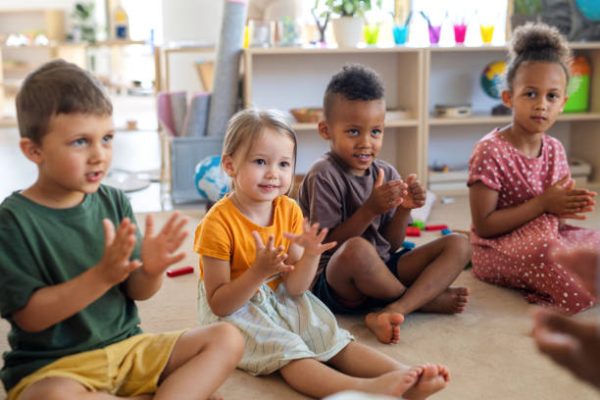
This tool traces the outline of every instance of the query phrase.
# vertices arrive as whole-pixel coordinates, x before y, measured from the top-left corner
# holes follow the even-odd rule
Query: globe
[[[481,75],[480,82],[482,88],[487,95],[495,99],[500,99],[503,87],[504,81],[504,74],[506,67],[505,61],[501,60],[499,61],[494,61],[488,64],[484,69]]]
[[[205,158],[198,163],[195,168],[195,176],[194,180],[196,189],[202,198],[214,203],[224,196],[230,189],[230,177],[225,173],[221,167],[221,155],[213,155]]]
[[[583,16],[592,21],[600,21],[600,3],[596,0],[576,0],[577,7]]]

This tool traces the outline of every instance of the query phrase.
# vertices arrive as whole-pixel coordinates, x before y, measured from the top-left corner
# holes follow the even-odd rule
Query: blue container
[[[408,32],[408,26],[404,25],[396,25],[393,27],[393,31],[394,41],[396,45],[403,45],[407,42]]]

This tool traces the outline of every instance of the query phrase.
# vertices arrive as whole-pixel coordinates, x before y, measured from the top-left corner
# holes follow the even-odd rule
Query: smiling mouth
[[[353,156],[356,158],[357,158],[362,161],[366,161],[371,159],[373,157],[372,154],[357,154]]]

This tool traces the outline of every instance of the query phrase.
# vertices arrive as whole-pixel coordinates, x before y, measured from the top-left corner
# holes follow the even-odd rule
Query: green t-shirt
[[[135,222],[129,202],[121,191],[101,185],[97,192],[86,196],[80,205],[67,209],[52,209],[38,204],[15,192],[0,205],[0,315],[11,323],[11,328],[8,337],[11,350],[3,354],[4,364],[0,376],[7,391],[32,372],[62,357],[82,352],[101,348],[140,333],[138,312],[134,301],[127,296],[122,285],[114,286],[101,297],[73,316],[43,331],[32,333],[21,330],[12,320],[12,314],[25,306],[35,290],[47,286],[56,285],[72,279],[98,263],[104,252],[104,237],[102,219],[108,218],[117,226],[123,218],[128,217]],[[138,241],[132,258],[139,258],[139,234]]]

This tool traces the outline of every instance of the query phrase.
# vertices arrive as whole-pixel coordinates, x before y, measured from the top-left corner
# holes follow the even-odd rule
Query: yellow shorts
[[[101,349],[89,351],[64,357],[47,365],[22,379],[18,384],[9,391],[7,400],[17,400],[26,388],[34,383],[46,378],[57,377],[72,379],[86,387],[91,392],[105,392],[113,395],[126,397],[152,393],[156,391],[160,376],[166,366],[175,344],[184,331],[156,334],[140,334]]]

